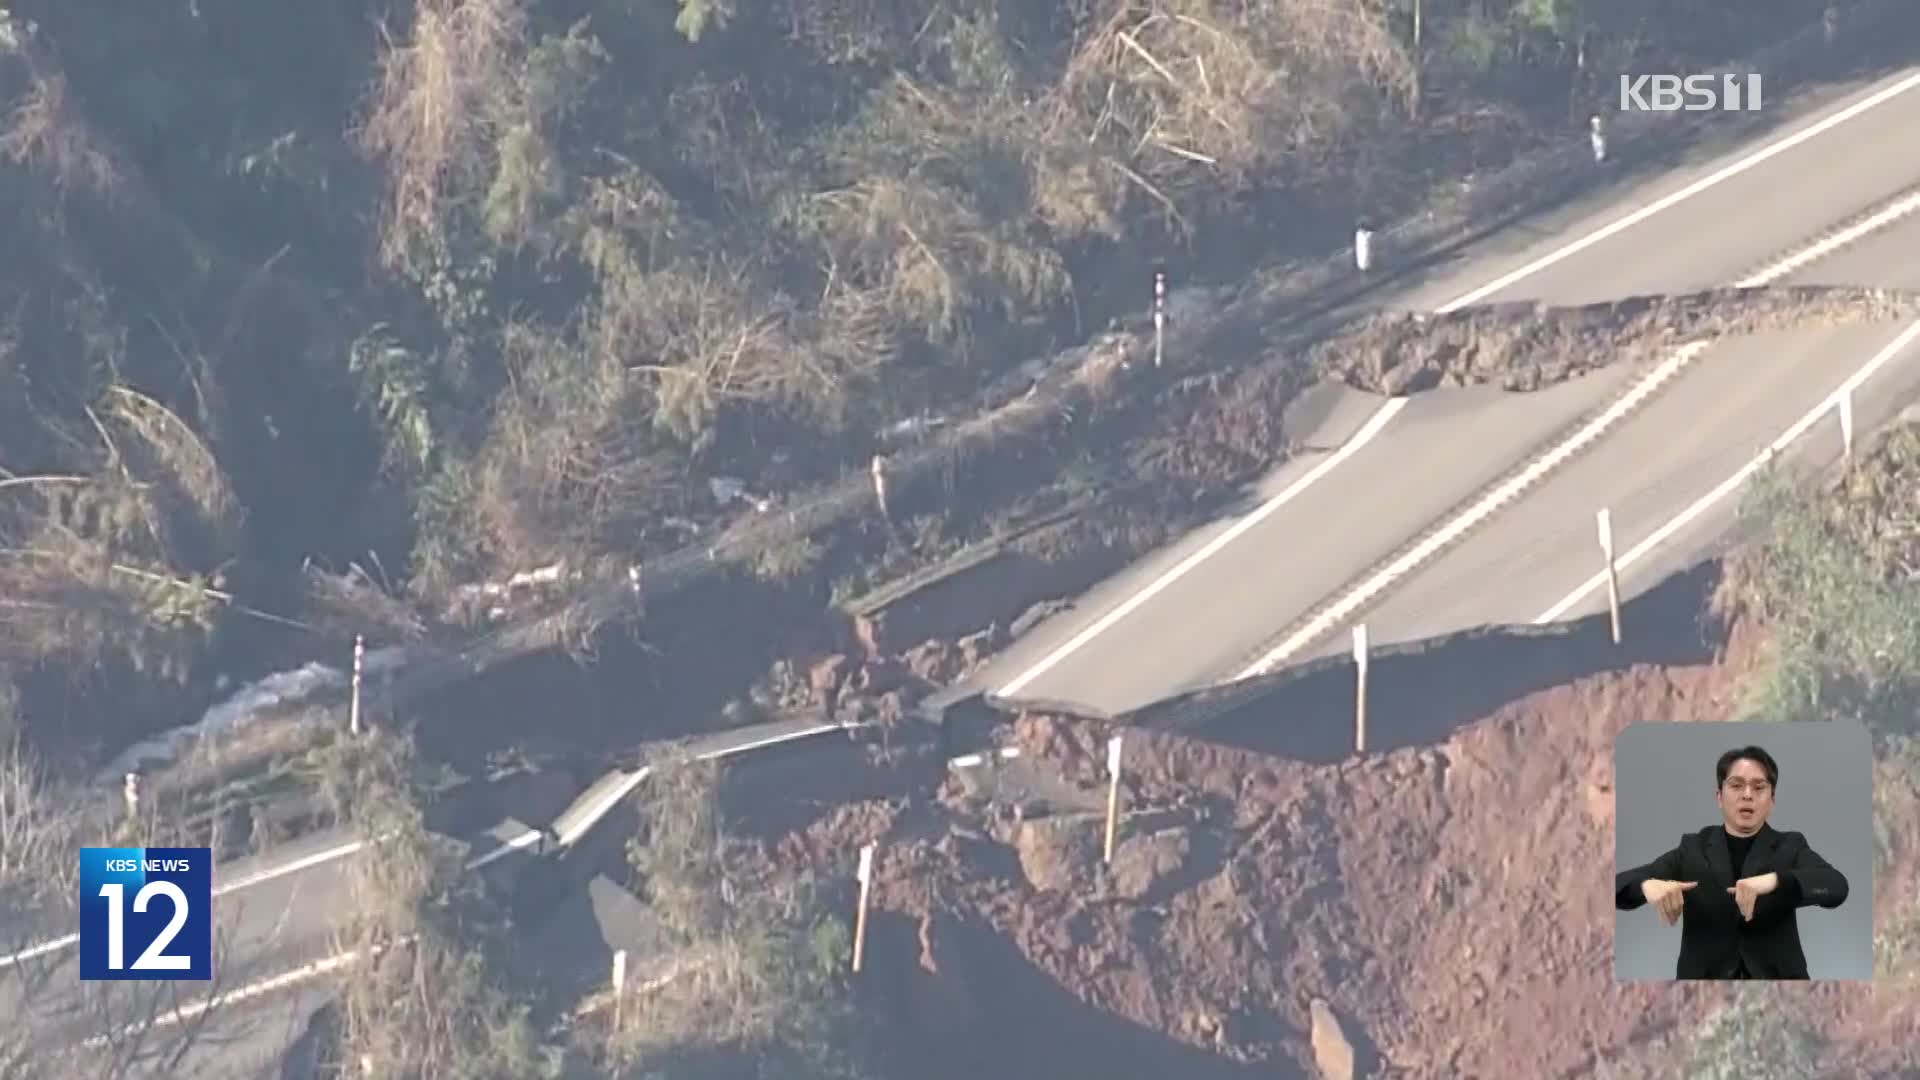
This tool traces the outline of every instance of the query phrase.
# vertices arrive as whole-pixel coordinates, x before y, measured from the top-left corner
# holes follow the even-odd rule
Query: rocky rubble
[[[1366,390],[1398,396],[1439,386],[1494,385],[1513,391],[1535,391],[1611,364],[1653,362],[1690,339],[1747,335],[1806,326],[1829,326],[1910,318],[1920,310],[1920,296],[1892,290],[1845,287],[1767,287],[1747,289],[1722,289],[1677,296],[1646,296],[1573,308],[1521,303],[1472,307],[1448,314],[1386,312],[1367,317],[1307,351],[1312,368]]]

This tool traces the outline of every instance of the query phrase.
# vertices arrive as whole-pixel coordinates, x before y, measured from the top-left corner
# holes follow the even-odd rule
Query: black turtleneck
[[[1727,840],[1733,879],[1737,881],[1743,878],[1742,870],[1745,860],[1752,847],[1757,834],[1746,836],[1739,836],[1727,831]]]
[[[1727,830],[1726,835],[1733,881],[1739,881],[1745,877],[1744,864],[1758,835],[1740,837]],[[1780,881],[1777,892],[1786,903],[1798,905],[1798,881],[1791,872],[1778,872]]]

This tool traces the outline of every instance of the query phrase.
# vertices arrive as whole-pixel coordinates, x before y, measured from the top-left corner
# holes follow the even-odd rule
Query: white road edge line
[[[1729,495],[1834,409],[1842,397],[1855,391],[1869,378],[1920,337],[1920,322],[1915,322],[1851,376],[1835,391],[1801,418],[1777,439],[1739,470],[1621,556],[1616,563],[1616,569],[1623,570],[1640,559],[1714,505]],[[1532,621],[1537,625],[1554,622],[1604,584],[1607,575],[1603,569]]]
[[[1916,73],[1808,126],[1732,163],[1609,224],[1459,297],[1435,309],[1443,314],[1465,307],[1636,225],[1650,217],[1804,143],[1867,112],[1920,85],[1920,73]]]
[[[169,1026],[193,1019],[211,1010],[254,998],[291,985],[327,974],[356,962],[361,950],[349,950],[259,981],[225,994],[217,994],[205,1000],[181,1007],[155,1017],[150,1022],[125,1026],[120,1033],[124,1036],[133,1035],[152,1028]],[[105,1034],[87,1038],[82,1045],[94,1049],[107,1043],[110,1039]],[[380,946],[371,950],[376,957],[387,946]],[[404,944],[412,939],[408,936],[397,940],[394,944]]]
[[[1709,341],[1695,341],[1679,348],[1625,394],[1569,438],[1494,489],[1468,509],[1416,545],[1371,578],[1357,586],[1235,677],[1235,682],[1267,673],[1293,654],[1333,628],[1398,579],[1407,574],[1560,465],[1565,459],[1601,435],[1708,347]]]
[[[365,846],[365,840],[353,840],[215,887],[211,896],[219,897],[355,854]],[[719,748],[697,756],[697,760],[721,758],[767,746],[846,728],[844,724],[826,724],[771,736],[743,744]],[[67,934],[0,957],[0,970],[77,945],[79,934]],[[465,870],[477,870],[538,842],[542,835],[538,830],[530,830],[504,842],[491,851],[464,864]],[[643,767],[597,807],[592,817],[569,837],[559,838],[563,846],[572,842],[645,779],[649,769]]]
[[[1622,569],[1634,562],[1729,494],[1832,410],[1843,395],[1852,392],[1920,336],[1920,322],[1915,322],[1852,375],[1838,388],[1741,469],[1623,556],[1616,565]],[[193,1018],[213,1008],[241,1001],[336,970],[355,962],[358,950],[336,955],[249,985],[231,993],[178,1009],[154,1019],[148,1027],[165,1026]],[[697,756],[696,760],[727,756],[744,750],[791,740],[833,729],[840,725],[825,725],[771,737],[738,747],[725,748]],[[1705,348],[1706,342],[1685,346],[1633,390],[1621,403],[1632,400],[1644,390],[1648,391],[1673,372],[1660,373],[1670,365],[1675,372],[1683,365],[1689,350],[1695,353]],[[1478,520],[1475,513],[1485,507],[1496,506],[1502,493],[1525,486],[1521,481],[1532,471],[1531,467],[1449,525],[1437,537]],[[1559,604],[1536,619],[1536,623],[1549,623],[1604,583],[1605,571],[1597,574]],[[483,865],[507,851],[537,839],[539,833],[530,831],[468,866]],[[1604,413],[1567,443],[1556,449],[1555,454],[1570,452],[1590,431],[1596,435],[1608,417]],[[651,770],[643,765],[621,790],[622,797],[641,781]],[[1373,582],[1383,582],[1408,557],[1403,557]],[[95,1047],[106,1044],[106,1036],[93,1036],[84,1045]],[[1348,598],[1367,590],[1364,585]],[[141,1029],[136,1026],[128,1029],[129,1034]],[[251,883],[262,874],[243,881]],[[325,859],[306,862],[311,866]],[[1249,668],[1250,675],[1260,673]],[[616,796],[607,806],[619,800]],[[341,846],[358,848],[357,844]],[[1543,462],[1555,457],[1551,454]]]
[[[353,840],[265,870],[251,874],[232,882],[225,882],[212,888],[212,896],[217,897],[248,888],[282,876],[298,872],[337,859],[347,857],[361,850],[365,840]]]
[[[1559,262],[1701,192],[1852,119],[1920,85],[1919,72],[1711,174],[1526,265],[1435,309],[1443,315],[1464,307]],[[1010,696],[1080,648],[1263,519],[1342,460],[1363,436],[1369,441],[1392,415],[1406,404],[1406,398],[1390,399],[1354,439],[1300,480],[1153,583],[998,691],[1001,696]],[[233,885],[216,889],[214,895],[221,895],[356,852],[363,842],[356,841],[281,867],[255,874]],[[35,945],[0,959],[0,969],[78,943],[78,934]],[[490,862],[539,834],[530,832],[489,854],[480,865]],[[646,778],[644,766],[605,806],[610,807]],[[1869,230],[1819,250],[1821,255]],[[1747,281],[1755,281],[1776,269],[1770,268]],[[767,742],[776,742],[799,736],[781,736]],[[766,744],[756,743],[733,752]]]
[[[302,857],[282,865],[249,875],[236,881],[223,883],[212,888],[211,896],[218,897],[354,854],[364,846],[364,840],[355,840]],[[0,971],[23,962],[76,945],[79,939],[78,934],[71,934],[37,944],[0,958]]]
[[[1920,190],[1896,201],[1877,213],[1801,251],[1785,257],[1764,269],[1736,283],[1736,288],[1752,288],[1767,285],[1811,264],[1854,241],[1920,210]]]
[[[1810,140],[1920,86],[1920,73],[1916,73],[1714,172],[1587,235],[1434,309],[1443,315],[1465,307],[1638,224],[1648,218]],[[996,692],[1001,697],[1013,696],[1203,561],[1251,527],[1246,519],[1128,599]],[[1339,454],[1254,513],[1263,517],[1338,463]],[[1858,230],[1850,229],[1814,248],[1810,261],[1878,226]],[[1785,260],[1741,284],[1763,284],[1798,268],[1799,264],[1785,267]],[[1397,411],[1401,398],[1388,403]],[[1369,439],[1378,431],[1363,430]],[[1386,418],[1376,415],[1375,420],[1384,425]]]
[[[1408,398],[1389,398],[1350,439],[1290,485],[1111,610],[1027,670],[1001,687],[997,694],[1010,697],[1067,658],[1281,508],[1376,437],[1389,420],[1408,404]]]
[[[361,950],[350,950],[287,971],[223,994],[164,1013],[143,1024],[128,1025],[120,1032],[124,1036],[130,1036],[151,1028],[171,1026],[193,1019],[211,1010],[231,1005],[322,976],[351,965],[359,960]],[[627,993],[645,994],[662,988],[682,976],[710,966],[711,958],[700,957],[691,961],[677,963],[666,973],[638,985]],[[87,1048],[97,1048],[109,1042],[106,1035],[94,1035],[81,1044]],[[413,940],[412,934],[395,940],[394,945],[405,945]],[[370,950],[375,957],[391,946],[377,946]]]
[[[642,765],[593,804],[593,809],[580,821],[556,838],[561,847],[571,846],[616,805],[634,790],[651,774],[651,765]],[[831,732],[848,730],[857,726],[828,723],[769,736],[746,743],[722,747],[693,756],[696,761],[715,760],[769,746]]]
[[[1238,675],[1236,681],[1264,674],[1344,618],[1399,576],[1412,571],[1452,539],[1557,466],[1570,453],[1597,436],[1712,343],[1701,340],[1684,346],[1606,411],[1573,436],[1401,558]],[[1920,191],[1901,198],[1859,222],[1787,256],[1735,284],[1739,289],[1766,286],[1869,234],[1890,225],[1920,209]],[[1831,407],[1838,393],[1815,411]],[[1594,580],[1604,581],[1604,571]]]

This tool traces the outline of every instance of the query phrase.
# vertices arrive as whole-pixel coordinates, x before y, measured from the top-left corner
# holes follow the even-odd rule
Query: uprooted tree
[[[118,666],[168,679],[181,679],[214,625],[222,606],[221,567],[244,549],[244,515],[212,453],[189,426],[158,402],[125,386],[111,386],[88,414],[96,440],[71,454],[77,468],[71,473],[26,476],[0,475],[0,635],[0,668],[21,669],[59,659],[76,668]]]

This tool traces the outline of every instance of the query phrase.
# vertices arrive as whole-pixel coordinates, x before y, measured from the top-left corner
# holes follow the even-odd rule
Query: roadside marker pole
[[[870,463],[870,472],[877,505],[883,518],[890,523],[891,519],[888,503],[887,481],[888,461],[884,455],[875,454]]]
[[[1154,356],[1156,369],[1161,368],[1163,363],[1163,345],[1165,318],[1165,294],[1166,284],[1164,271],[1156,271],[1154,275],[1154,304],[1153,315],[1155,331],[1155,349]]]
[[[613,955],[611,980],[614,1000],[613,1032],[617,1035],[622,1029],[624,990],[627,971],[627,949],[615,950]]]
[[[1854,421],[1853,404],[1851,387],[1843,388],[1838,400],[1838,413],[1843,445],[1843,455],[1848,464],[1852,462],[1854,441]]]
[[[1366,749],[1367,696],[1370,652],[1367,625],[1361,624],[1354,627],[1352,633],[1352,653],[1356,668],[1355,754],[1364,754]]]
[[[1617,646],[1622,643],[1622,628],[1616,554],[1609,509],[1603,508],[1597,512],[1596,521],[1600,545],[1605,559],[1612,642]]]
[[[859,891],[852,959],[852,971],[857,974],[863,969],[864,944],[871,887],[875,844],[870,842],[861,849],[857,875]]]
[[[356,737],[361,733],[361,703],[365,650],[363,635],[356,635],[354,645],[351,685],[350,720],[350,733]]]
[[[1104,840],[1104,861],[1108,863],[1112,861],[1116,838],[1123,736],[1115,735],[1109,739],[1107,765],[1110,778]]]

